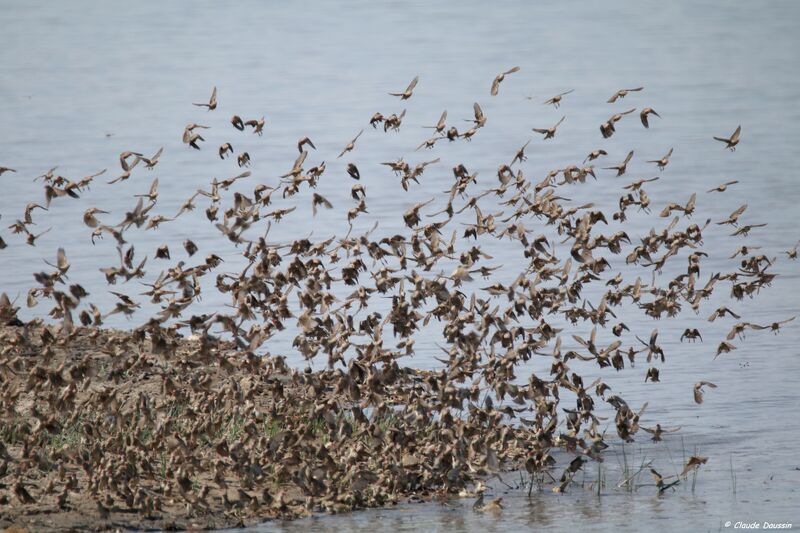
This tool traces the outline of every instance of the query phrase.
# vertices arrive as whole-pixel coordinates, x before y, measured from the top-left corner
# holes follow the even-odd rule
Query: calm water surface
[[[4,30],[0,36],[0,164],[19,171],[0,177],[0,233],[10,246],[0,253],[0,289],[23,299],[36,271],[63,245],[72,263],[70,279],[85,286],[96,304],[107,311],[114,301],[98,268],[118,262],[113,239],[93,244],[80,217],[92,204],[111,212],[105,222],[120,221],[155,176],[161,181],[155,213],[171,216],[194,190],[239,172],[232,160],[220,161],[214,149],[227,140],[253,157],[253,177],[233,189],[249,193],[256,182],[276,185],[296,157],[295,140],[308,134],[317,146],[308,161],[329,163],[318,190],[337,207],[312,218],[294,217],[271,229],[270,241],[346,234],[344,211],[351,206],[345,163],[357,162],[367,188],[369,213],[361,216],[355,230],[364,231],[379,220],[378,236],[402,232],[402,214],[411,204],[441,195],[451,182],[450,168],[460,161],[481,176],[480,187],[495,186],[494,170],[531,137],[530,127],[546,127],[567,116],[554,141],[533,140],[524,170],[536,182],[550,169],[580,162],[589,151],[601,147],[609,151],[608,164],[617,164],[631,148],[637,153],[627,172],[632,178],[657,175],[648,161],[676,148],[669,166],[649,189],[655,213],[632,215],[626,231],[640,234],[668,223],[656,215],[667,202],[685,202],[690,194],[735,178],[741,182],[724,195],[698,194],[696,221],[719,220],[746,201],[748,223],[769,222],[769,227],[737,242],[715,225],[706,232],[704,274],[733,268],[727,258],[739,244],[757,244],[768,257],[779,256],[777,282],[755,299],[730,303],[746,320],[763,323],[800,314],[798,266],[781,253],[797,243],[799,190],[796,163],[800,130],[800,38],[800,3],[786,0],[766,3],[629,1],[612,3],[466,2],[298,2],[291,5],[257,2],[0,2]],[[659,497],[645,474],[633,493],[614,488],[622,478],[622,445],[614,443],[600,472],[607,482],[598,495],[591,484],[599,472],[587,471],[585,487],[573,486],[566,495],[508,490],[499,480],[490,483],[494,495],[502,495],[507,508],[500,516],[473,513],[471,498],[446,507],[433,503],[264,525],[256,531],[454,531],[573,530],[636,531],[658,527],[681,531],[721,530],[726,521],[792,522],[800,528],[800,459],[796,453],[800,330],[796,321],[778,334],[752,332],[734,353],[713,360],[714,349],[733,322],[704,320],[728,295],[717,295],[700,312],[656,323],[631,312],[620,317],[641,337],[657,326],[667,357],[659,384],[644,383],[645,364],[603,378],[634,406],[649,402],[643,425],[682,426],[662,443],[650,444],[644,435],[624,449],[629,464],[649,461],[665,475],[679,473],[685,457],[696,452],[711,458],[695,480]],[[149,255],[147,282],[166,266],[152,259],[156,247],[167,242],[175,258],[191,264],[212,251],[223,257],[230,272],[241,264],[240,253],[206,222],[201,201],[197,211],[155,231],[130,231],[139,258]],[[79,200],[56,199],[48,212],[35,211],[36,232],[54,228],[30,247],[6,229],[30,201],[43,201],[41,183],[31,180],[53,166],[72,179],[109,168]],[[445,108],[456,121],[470,116],[474,101],[481,102],[489,122],[472,143],[438,144],[433,152],[414,151]],[[598,181],[564,189],[574,203],[592,201],[610,214],[626,179],[601,170]],[[335,157],[375,111],[398,113],[405,108],[408,114],[398,135],[368,130],[348,158]],[[152,173],[137,168],[131,180],[112,186],[105,183],[120,172],[116,155],[127,149],[151,153],[164,146],[162,161]],[[404,156],[412,163],[442,157],[409,192],[400,194],[396,179],[378,163]],[[597,129],[614,111],[652,106],[663,116],[644,131],[635,117],[623,120],[616,136],[603,141]],[[420,334],[412,366],[436,369],[437,333]],[[205,147],[199,154],[181,144],[181,132],[188,121],[210,124]],[[232,114],[269,120],[263,137],[234,131],[227,123]],[[520,270],[519,255],[494,242],[485,247],[509,277]],[[744,140],[733,154],[710,137],[728,134],[742,123]],[[718,384],[701,407],[692,401],[692,384],[702,378]],[[209,289],[193,312],[212,312],[229,301]],[[305,364],[291,355],[291,332],[270,342],[269,352],[288,355],[294,365]],[[488,96],[492,77],[515,64],[523,69],[506,79],[496,99]],[[400,90],[417,74],[421,79],[412,99],[403,103],[385,93]],[[206,100],[216,84],[221,107],[211,114],[189,104]],[[685,327],[700,327],[706,342],[689,345],[677,340]],[[617,88],[647,87],[613,106],[604,102]],[[574,89],[558,111],[540,102],[567,89]],[[189,259],[179,244],[188,237],[200,246],[200,255]],[[542,359],[517,372],[546,372],[549,361]],[[139,323],[134,319],[108,318],[111,326],[130,327]],[[131,295],[143,291],[133,282],[117,287]],[[23,311],[25,317],[44,314],[42,307]],[[589,336],[583,326],[571,332]]]

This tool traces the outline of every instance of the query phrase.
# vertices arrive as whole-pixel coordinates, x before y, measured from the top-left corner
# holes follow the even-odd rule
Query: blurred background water
[[[719,221],[744,202],[746,223],[770,223],[747,239],[726,237],[731,228],[713,225],[705,232],[703,276],[737,266],[727,259],[741,243],[760,245],[759,253],[778,258],[775,285],[751,300],[729,304],[751,322],[766,323],[798,314],[798,266],[783,255],[800,237],[796,221],[800,196],[795,169],[800,125],[800,36],[796,31],[800,4],[787,0],[761,3],[627,1],[608,3],[469,2],[87,2],[0,1],[4,30],[0,36],[0,164],[18,170],[0,177],[0,234],[10,246],[0,252],[0,289],[23,301],[35,273],[64,245],[71,263],[70,281],[81,283],[104,312],[115,304],[98,267],[118,264],[114,240],[108,237],[94,245],[80,217],[89,205],[112,212],[100,218],[115,225],[159,177],[159,200],[152,213],[172,216],[195,190],[240,172],[232,158],[221,162],[215,150],[224,141],[252,155],[254,175],[231,188],[249,194],[256,182],[275,186],[296,157],[296,140],[307,134],[316,144],[305,165],[328,163],[318,190],[336,206],[310,219],[308,193],[275,203],[303,207],[269,232],[270,242],[345,235],[351,181],[344,171],[347,162],[358,163],[370,210],[356,221],[357,232],[380,222],[376,237],[404,233],[401,213],[416,202],[438,197],[428,213],[444,206],[444,192],[452,183],[451,167],[460,162],[479,175],[479,190],[496,185],[496,165],[510,161],[517,148],[532,138],[524,171],[537,182],[551,169],[579,163],[594,148],[610,152],[598,167],[619,163],[631,148],[636,154],[624,178],[598,169],[598,180],[561,189],[576,204],[591,200],[610,217],[623,185],[639,177],[662,177],[647,187],[655,212],[634,214],[624,228],[632,235],[667,226],[656,214],[668,202],[683,203],[698,190],[696,222]],[[659,384],[644,383],[645,363],[611,376],[575,362],[586,380],[599,374],[634,407],[649,402],[643,425],[682,426],[658,445],[647,442],[645,433],[625,448],[626,457],[650,460],[663,475],[679,473],[686,455],[710,455],[693,490],[686,483],[659,498],[651,485],[629,493],[613,488],[621,478],[622,445],[615,443],[604,466],[609,484],[599,496],[590,488],[573,487],[567,494],[508,492],[505,511],[498,516],[472,513],[470,500],[446,508],[434,503],[265,525],[259,531],[486,531],[522,529],[635,531],[655,525],[680,530],[720,530],[727,521],[798,522],[800,463],[796,455],[800,328],[792,322],[778,335],[752,332],[736,351],[713,360],[715,347],[733,323],[728,319],[709,324],[705,319],[728,295],[719,295],[703,306],[699,317],[688,311],[675,320],[656,322],[633,313],[620,317],[643,338],[656,326],[667,355]],[[125,234],[140,258],[149,256],[146,282],[178,259],[192,265],[211,252],[225,258],[224,271],[236,272],[242,253],[205,220],[201,198],[197,210],[155,231],[133,230]],[[56,165],[58,174],[74,179],[108,168],[79,199],[57,198],[47,212],[34,211],[34,234],[52,227],[32,248],[8,229],[28,202],[45,200],[40,183],[31,180]],[[467,129],[473,102],[480,102],[489,121],[471,142],[438,143],[433,151],[416,150],[444,109],[460,130]],[[163,145],[165,155],[152,173],[139,166],[127,182],[105,184],[119,173],[118,153],[129,149],[151,155]],[[406,194],[381,162],[402,157],[413,163],[441,157]],[[662,114],[644,131],[635,115],[622,119],[612,139],[602,139],[597,127],[614,112],[649,105]],[[436,369],[439,337],[434,328],[419,335],[411,366]],[[485,244],[504,275],[513,276],[523,267],[518,251],[505,241]],[[366,124],[374,112],[399,113],[408,110],[399,133],[375,131]],[[182,127],[191,121],[211,126],[200,153],[181,144]],[[263,137],[231,128],[231,115],[268,119]],[[298,365],[306,364],[291,353],[291,331],[270,341],[268,349]],[[214,312],[230,301],[209,289],[192,312]],[[692,401],[692,384],[704,378],[717,384],[700,407]],[[710,137],[728,135],[741,123],[742,142],[732,154]],[[522,70],[504,80],[498,97],[488,96],[493,76],[517,64]],[[552,124],[566,115],[555,139],[544,142],[531,129]],[[128,321],[116,314],[107,325],[132,328],[148,317],[147,307]],[[385,94],[402,90],[416,74],[421,81],[407,103]],[[701,328],[705,343],[679,343],[680,333],[688,326]],[[190,103],[207,101],[214,85],[219,88],[219,108],[211,113]],[[664,173],[644,161],[659,158],[672,146],[676,150]],[[546,374],[550,362],[542,358],[518,370],[523,381],[531,370]],[[646,86],[613,105],[604,103],[617,89]],[[172,251],[171,264],[153,259],[154,248],[166,242]],[[731,178],[741,182],[722,195],[703,192]],[[351,154],[335,157],[362,127],[366,130]],[[189,259],[179,244],[189,237],[200,247],[199,255]],[[547,97],[571,89],[558,110],[542,103]],[[114,287],[134,296],[146,289],[134,281]],[[587,337],[591,329],[583,325],[564,330],[565,347],[572,332]],[[45,307],[22,310],[23,319],[45,314]],[[534,234],[550,231],[532,220]],[[503,483],[489,483],[500,496]],[[490,284],[479,280],[469,290]]]

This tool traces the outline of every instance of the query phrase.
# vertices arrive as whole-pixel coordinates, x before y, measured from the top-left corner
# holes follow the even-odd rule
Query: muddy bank
[[[436,378],[387,364],[381,372],[363,373],[355,361],[348,372],[303,373],[285,367],[280,358],[261,358],[236,350],[232,344],[209,338],[188,340],[163,330],[158,340],[142,333],[80,328],[65,336],[55,328],[34,323],[21,327],[0,327],[0,527],[19,526],[37,531],[104,530],[111,528],[162,529],[220,528],[252,524],[272,518],[292,518],[318,512],[339,512],[387,504],[413,496],[456,493],[468,487],[477,477],[499,467],[498,450],[508,459],[525,453],[512,428],[504,427],[501,433],[482,435],[478,422],[468,426],[446,414],[444,423],[435,423],[427,416],[436,396]],[[415,397],[415,407],[398,411],[399,404]],[[484,430],[496,423],[486,418]],[[374,405],[367,411],[358,405]]]

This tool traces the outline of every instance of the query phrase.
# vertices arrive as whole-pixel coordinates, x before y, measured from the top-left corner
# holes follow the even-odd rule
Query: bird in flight
[[[217,105],[217,89],[218,88],[214,87],[210,98],[208,103],[193,103],[193,105],[200,107],[207,107],[209,111],[216,109]]]
[[[570,90],[560,93],[554,96],[543,102],[544,104],[548,104],[553,105],[557,109],[560,105],[561,101],[564,96],[574,91],[574,89],[570,89]]]
[[[416,76],[410,83],[406,89],[402,92],[398,93],[387,93],[393,96],[397,96],[401,98],[401,100],[405,100],[409,99],[412,95],[413,91],[417,84],[420,76]]]
[[[557,129],[560,124],[565,120],[565,116],[561,116],[563,117],[553,126],[549,128],[532,128],[533,131],[544,135],[544,140],[550,139],[554,137]]]
[[[659,114],[653,109],[649,107],[645,107],[640,113],[640,118],[642,123],[645,128],[649,128],[648,115],[652,114],[657,117],[661,118]]]
[[[739,125],[730,137],[726,138],[714,136],[713,138],[718,141],[726,143],[726,148],[730,149],[731,151],[735,151],[736,147],[740,141],[741,125]]]
[[[498,75],[497,75],[493,81],[491,88],[491,95],[495,97],[498,93],[500,83],[505,80],[505,76],[520,71],[520,66],[516,66]]]
[[[614,103],[618,99],[624,98],[626,96],[631,92],[635,92],[642,91],[644,87],[637,87],[639,88],[623,89],[619,90],[607,100],[607,103]]]
[[[341,158],[344,154],[353,150],[355,146],[355,144],[358,138],[362,135],[364,130],[362,129],[345,147],[339,155],[338,158]]]

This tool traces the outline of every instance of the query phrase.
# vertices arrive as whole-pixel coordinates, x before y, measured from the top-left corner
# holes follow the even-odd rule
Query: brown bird
[[[226,142],[219,147],[218,152],[220,159],[225,159],[225,158],[228,153],[233,154],[234,150],[231,144],[232,143]]]
[[[316,216],[317,210],[317,206],[320,205],[328,209],[332,209],[333,205],[323,196],[313,192],[312,201],[312,210],[313,216]]]
[[[200,146],[197,143],[197,141],[206,141],[200,134],[196,133],[190,133],[186,139],[186,144],[195,149],[200,150]]]
[[[662,348],[657,344],[658,331],[656,328],[651,334],[649,341],[650,342],[646,342],[637,336],[635,336],[647,349],[648,352],[647,357],[647,361],[650,362],[653,356],[660,357],[663,363],[665,359],[665,356]]]
[[[657,117],[661,118],[660,116],[656,111],[649,107],[645,107],[640,113],[640,119],[642,123],[645,128],[649,128],[648,117],[651,114]]]
[[[486,118],[484,114],[480,105],[477,102],[473,104],[474,119],[466,119],[467,122],[473,122],[477,128],[483,127],[486,123]]]
[[[243,119],[238,115],[234,115],[231,119],[230,121],[234,128],[240,131],[244,131],[245,127],[245,125]]]
[[[194,255],[198,250],[198,248],[196,244],[191,240],[187,239],[183,242],[183,246],[185,250],[190,257]]]
[[[737,180],[733,180],[724,183],[718,186],[713,188],[706,191],[707,193],[716,192],[725,192],[730,185],[738,184],[740,182]]]
[[[549,128],[533,128],[532,130],[537,133],[544,134],[544,140],[550,139],[554,137],[557,129],[560,125],[565,120],[565,116],[561,116],[563,117],[553,126]]]
[[[665,478],[653,468],[650,469],[651,474],[656,484],[659,493],[662,493],[668,489],[678,484],[680,481],[679,479],[669,483],[665,483],[664,480],[674,476],[670,476]]]
[[[670,158],[673,152],[673,148],[670,148],[668,152],[661,158],[657,160],[648,160],[647,162],[656,164],[660,170],[664,170],[666,166],[667,166],[669,162],[669,158]]]
[[[593,161],[600,157],[601,156],[605,156],[609,154],[606,151],[602,149],[598,149],[591,152],[590,152],[584,160],[583,163],[585,163],[588,161]]]
[[[377,125],[381,123],[385,120],[385,118],[382,113],[378,112],[376,112],[370,119],[369,123],[373,128],[377,128]]]
[[[528,140],[522,147],[518,149],[510,165],[513,165],[516,161],[523,162],[528,159],[525,154],[525,150],[532,140]]]
[[[520,68],[518,65],[496,76],[492,83],[490,92],[492,96],[496,96],[499,90],[499,86],[502,81],[504,81],[506,75],[518,72]]]
[[[55,265],[45,261],[45,263],[57,269],[62,277],[69,270],[70,264],[66,256],[64,248],[58,248],[57,253],[57,260]]]
[[[792,317],[782,321],[777,321],[770,324],[766,326],[762,326],[753,324],[751,326],[753,329],[760,330],[768,329],[776,334],[780,331],[780,327],[796,319],[795,315]]]
[[[441,115],[436,125],[434,126],[423,126],[423,128],[430,129],[434,129],[438,133],[442,133],[446,126],[447,111],[445,109]]]
[[[755,224],[745,225],[740,227],[730,235],[733,236],[748,236],[751,230],[755,228],[766,227],[768,223],[761,223],[759,224]]]
[[[308,145],[313,149],[317,149],[309,137],[305,136],[299,140],[297,144],[298,151],[301,153],[303,152],[303,146],[307,144]]]
[[[95,207],[91,207],[85,211],[83,218],[84,224],[91,228],[96,228],[101,222],[97,219],[96,219],[94,215],[99,214],[108,214],[109,212],[99,209]]]
[[[633,149],[627,155],[625,159],[621,164],[614,166],[608,167],[604,167],[604,169],[616,170],[617,172],[616,176],[618,177],[624,175],[627,169],[627,165],[631,160],[634,154]]]
[[[358,201],[366,197],[366,192],[365,188],[363,184],[355,184],[351,189],[351,196],[354,200]]]
[[[13,172],[15,173],[18,172],[14,169],[8,167],[0,166],[0,176],[5,173],[8,172]]]
[[[245,125],[253,128],[253,133],[261,136],[263,132],[263,129],[265,126],[266,121],[264,115],[259,119],[254,119],[246,121]]]
[[[34,202],[29,202],[26,206],[24,213],[23,219],[26,225],[30,225],[33,224],[32,215],[33,210],[38,208],[48,212],[48,209],[41,205]]]
[[[562,99],[565,95],[569,94],[575,90],[570,88],[570,90],[563,92],[552,97],[542,103],[546,105],[550,104],[554,106],[555,108],[559,108]]]
[[[410,83],[406,89],[402,92],[398,93],[387,93],[393,96],[397,96],[401,98],[401,100],[405,100],[409,99],[412,95],[413,91],[417,84],[419,80],[419,76],[416,76]]]
[[[446,136],[437,136],[439,137],[434,137],[427,139],[417,146],[416,150],[419,150],[423,148],[432,149],[437,141],[447,138]]]
[[[731,213],[727,219],[716,223],[718,225],[722,225],[729,224],[735,226],[738,224],[738,220],[740,216],[744,213],[748,206],[748,204],[744,204]]]
[[[713,137],[715,140],[726,143],[726,148],[730,149],[731,151],[735,151],[736,147],[740,141],[741,125],[739,125],[731,136],[727,138],[719,137]]]
[[[798,246],[800,246],[800,242],[799,241],[794,247],[784,252],[790,260],[796,260],[798,256]]]
[[[421,208],[426,206],[433,202],[436,198],[431,198],[429,201],[422,202],[415,204],[410,208],[403,214],[403,218],[406,224],[410,228],[412,228],[420,222],[419,212]]]
[[[399,129],[406,114],[405,108],[399,115],[393,113],[393,114],[389,116],[384,119],[383,128],[386,133],[390,129],[391,129],[399,133]]]
[[[210,98],[208,103],[193,103],[193,105],[201,107],[207,107],[209,111],[216,109],[217,105],[217,89],[218,88],[214,87]]]
[[[652,428],[642,427],[643,430],[653,435],[654,436],[650,439],[654,442],[659,442],[662,440],[661,436],[665,433],[673,433],[679,431],[682,427],[669,428],[669,429],[660,427],[660,424],[656,424],[656,426]]]
[[[191,144],[193,140],[198,140],[196,139],[205,140],[198,134],[194,133],[194,129],[199,128],[204,129],[208,129],[210,127],[194,123],[190,123],[185,126],[183,134],[183,143],[187,144]],[[193,146],[196,148],[198,146]]]
[[[680,341],[683,342],[684,338],[689,339],[687,340],[693,341],[699,338],[702,342],[702,336],[697,328],[686,328],[680,338]]]
[[[147,194],[138,194],[133,196],[136,197],[148,198],[151,202],[155,203],[158,197],[158,189],[159,181],[156,177],[151,184],[151,185]]]
[[[161,147],[151,158],[147,158],[140,155],[140,159],[145,162],[147,170],[151,170],[155,167],[159,160],[163,152],[163,147]]]
[[[349,152],[353,150],[355,146],[355,144],[358,139],[363,133],[364,130],[362,129],[344,148],[340,154],[339,153],[338,158],[341,158],[344,154]]]
[[[717,386],[713,383],[705,381],[701,381],[694,384],[694,401],[698,404],[703,404],[703,398],[704,394],[703,387],[707,386],[711,388],[717,388]]]
[[[600,129],[602,134],[604,138],[608,138],[612,136],[616,130],[614,125],[622,119],[626,115],[631,113],[635,111],[635,108],[631,108],[631,109],[612,115],[605,123],[601,124]]]
[[[644,87],[637,87],[639,88],[625,89],[621,89],[619,90],[607,100],[607,103],[614,103],[618,99],[624,98],[626,96],[631,92],[637,92],[642,91]]]
[[[702,465],[707,463],[709,457],[695,456],[691,456],[688,460],[682,471],[678,477],[683,477],[693,470],[698,468]]]
[[[360,173],[356,165],[352,163],[348,163],[346,169],[347,172],[350,177],[356,180],[360,180]]]
[[[27,231],[26,232],[27,234],[26,243],[31,246],[35,246],[35,242],[38,238],[52,230],[52,227],[38,234],[33,234]]]
[[[724,353],[728,353],[738,348],[736,346],[726,341],[722,341],[718,346],[716,354],[714,358],[715,359],[720,355]]]

